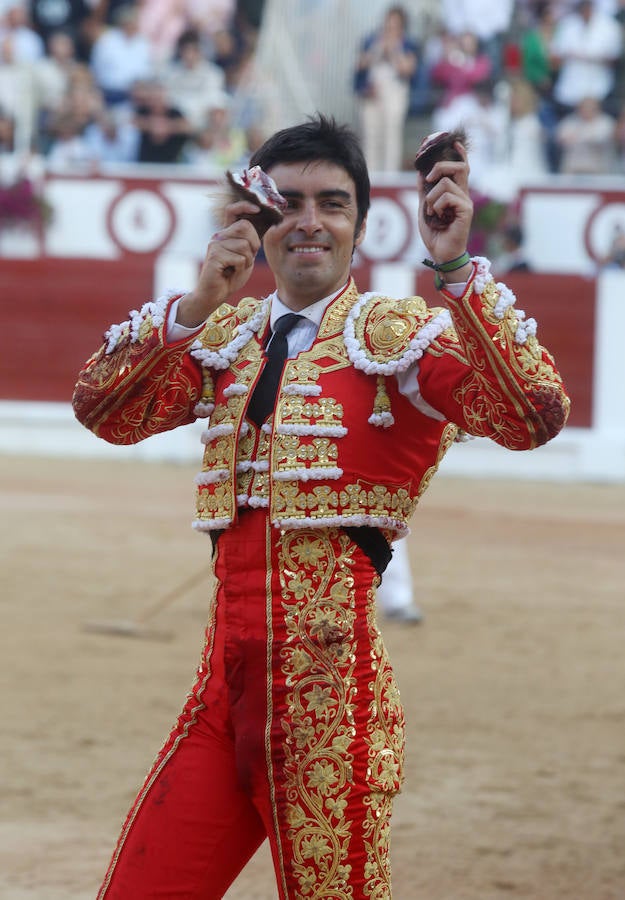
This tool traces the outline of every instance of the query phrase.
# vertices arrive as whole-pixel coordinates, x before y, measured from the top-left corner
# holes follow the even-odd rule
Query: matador
[[[436,162],[429,175],[418,175],[421,236],[436,272],[439,306],[430,306],[419,296],[396,301],[376,292],[360,293],[351,274],[353,254],[364,238],[370,199],[369,177],[357,136],[347,127],[319,114],[269,137],[249,161],[270,175],[287,205],[282,220],[265,231],[261,246],[276,283],[272,295],[230,303],[250,278],[262,241],[252,223],[260,207],[247,199],[227,203],[221,229],[211,238],[194,289],[148,302],[105,334],[104,344],[84,365],[74,395],[77,419],[105,441],[125,445],[205,417],[203,461],[196,479],[197,507],[194,528],[210,535],[215,580],[199,667],[184,707],[129,811],[98,896],[102,900],[211,900],[222,897],[264,839],[269,838],[280,900],[386,900],[391,897],[389,846],[391,806],[403,780],[404,716],[397,685],[376,620],[375,595],[394,540],[406,534],[410,518],[449,446],[462,434],[489,438],[510,451],[532,449],[555,437],[566,422],[569,403],[553,359],[538,341],[536,322],[516,308],[514,294],[491,276],[488,261],[466,253],[472,217],[467,152],[459,145],[458,160]],[[268,413],[252,414],[273,341],[287,339]]]

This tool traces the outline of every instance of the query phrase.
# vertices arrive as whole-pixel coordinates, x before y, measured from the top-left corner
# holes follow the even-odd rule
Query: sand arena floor
[[[401,689],[408,722],[407,781],[395,808],[393,838],[394,900],[530,900],[623,900],[625,891],[625,486],[462,481],[439,476],[422,502],[408,540],[425,624],[411,628],[381,623]],[[169,639],[135,639],[85,632],[83,626],[94,619],[139,621],[165,593],[207,566],[207,541],[191,532],[194,468],[187,466],[0,457],[2,564],[0,571],[1,722],[0,897],[10,900],[93,900],[126,810],[189,688],[201,647],[209,590],[205,582],[195,584],[145,623]],[[276,897],[267,847],[263,847],[227,895],[228,900],[272,900]]]

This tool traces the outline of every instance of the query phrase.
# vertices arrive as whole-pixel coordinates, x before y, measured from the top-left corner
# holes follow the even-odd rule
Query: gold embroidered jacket
[[[78,419],[98,435],[114,443],[131,443],[206,415],[210,419],[201,439],[205,446],[202,470],[197,478],[197,529],[224,528],[236,520],[238,506],[267,507],[272,523],[283,528],[340,524],[375,525],[393,534],[404,534],[414,507],[459,430],[473,436],[485,436],[510,449],[532,449],[558,434],[568,415],[569,403],[551,356],[536,340],[536,323],[514,308],[514,294],[491,278],[487,260],[474,259],[474,275],[460,299],[445,292],[447,308],[430,308],[418,297],[398,301],[372,294],[359,295],[353,282],[328,306],[312,347],[286,363],[273,417],[260,430],[245,417],[248,402],[263,366],[262,340],[269,323],[269,302],[248,298],[235,307],[223,305],[197,336],[172,344],[164,336],[170,297],[148,304],[106,334],[104,346],[88,361],[79,378],[73,405]],[[416,406],[400,393],[397,376],[410,370],[418,380],[420,399]]]

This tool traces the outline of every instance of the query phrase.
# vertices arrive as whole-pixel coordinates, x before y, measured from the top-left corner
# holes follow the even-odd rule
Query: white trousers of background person
[[[381,171],[392,172],[401,170],[404,156],[404,138],[405,122],[409,104],[409,86],[407,82],[397,78],[392,68],[383,62],[371,68],[371,82],[376,95],[361,101],[361,118],[363,147],[369,170],[373,172]]]
[[[422,612],[416,604],[413,595],[413,582],[406,540],[402,539],[393,543],[393,556],[383,575],[382,582],[377,591],[377,600],[378,606],[387,618],[410,622],[419,622],[422,617]]]

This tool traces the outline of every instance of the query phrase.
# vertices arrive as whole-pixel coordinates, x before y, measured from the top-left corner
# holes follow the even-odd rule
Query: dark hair
[[[355,133],[349,126],[337,123],[334,118],[317,113],[304,123],[280,130],[267,139],[259,149],[254,152],[249,162],[250,167],[258,165],[265,171],[269,173],[272,167],[282,163],[323,161],[332,163],[344,169],[352,179],[355,185],[358,214],[356,224],[356,235],[359,231],[370,207],[370,182],[366,161],[358,138]]]

